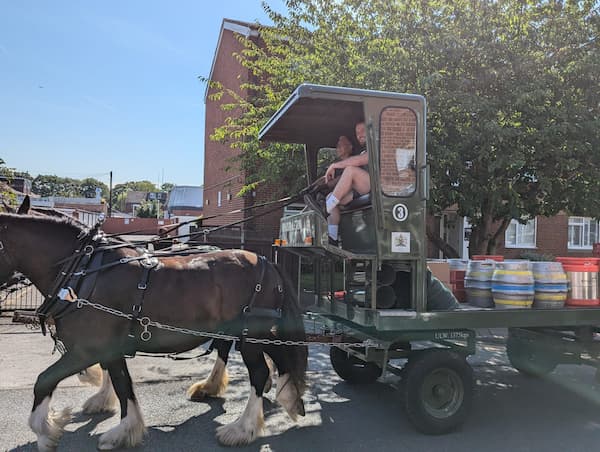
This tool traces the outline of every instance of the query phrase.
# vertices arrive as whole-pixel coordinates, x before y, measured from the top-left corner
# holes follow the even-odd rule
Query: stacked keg
[[[532,307],[534,296],[534,280],[531,262],[526,260],[514,260],[510,261],[497,262],[492,278],[491,288],[493,298],[496,308],[513,308],[527,309]]]
[[[493,308],[494,306],[491,289],[492,278],[497,262],[493,260],[471,260],[468,263],[464,281],[467,302],[474,306],[486,308]]]
[[[560,262],[538,261],[532,263],[532,268],[534,279],[534,295],[533,308],[544,309],[554,309],[564,307],[567,298],[568,284],[567,276]]]

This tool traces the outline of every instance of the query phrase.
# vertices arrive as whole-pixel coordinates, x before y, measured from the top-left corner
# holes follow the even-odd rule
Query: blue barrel
[[[533,308],[542,309],[555,309],[564,307],[568,291],[568,281],[567,276],[560,262],[554,262],[545,261],[541,262],[532,262],[532,269],[534,277],[534,295]]]
[[[491,290],[496,308],[528,309],[532,307],[534,296],[534,279],[532,269],[531,262],[523,260],[516,260],[512,261],[497,262],[492,279]]]

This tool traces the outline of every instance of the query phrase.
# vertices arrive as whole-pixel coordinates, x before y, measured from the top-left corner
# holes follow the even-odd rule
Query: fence
[[[4,291],[0,292],[0,311],[27,310],[34,310],[43,303],[44,297],[34,286],[30,285],[25,287],[17,288],[17,290]]]

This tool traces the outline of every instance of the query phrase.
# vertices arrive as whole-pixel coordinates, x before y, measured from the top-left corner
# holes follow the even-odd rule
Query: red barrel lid
[[[600,265],[600,258],[592,257],[556,257],[555,260],[564,264],[573,265],[592,265],[596,266]]]
[[[503,261],[504,257],[501,255],[475,255],[470,259],[475,260],[486,260]]]

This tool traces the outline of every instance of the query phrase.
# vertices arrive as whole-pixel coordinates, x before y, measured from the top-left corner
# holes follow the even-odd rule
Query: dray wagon
[[[328,239],[327,224],[322,214],[311,209],[282,218],[280,237],[276,244],[276,255],[290,253],[299,259],[299,287],[303,285],[301,296],[309,300],[311,315],[333,331],[344,331],[344,345],[331,347],[330,355],[332,366],[341,378],[352,383],[369,383],[379,378],[385,370],[401,374],[404,405],[409,419],[417,429],[429,434],[439,434],[453,430],[464,422],[469,412],[474,384],[468,356],[476,353],[477,328],[508,328],[507,353],[511,364],[522,373],[540,375],[550,372],[560,363],[585,363],[599,368],[600,349],[595,339],[600,323],[600,309],[487,309],[457,304],[427,268],[425,224],[429,185],[429,170],[426,153],[426,103],[423,96],[304,84],[299,86],[260,132],[260,140],[267,142],[304,144],[308,182],[313,183],[327,162],[340,135],[353,136],[355,122],[365,121],[371,192],[354,200],[342,210],[340,225],[341,246],[332,245]],[[393,365],[391,359],[407,359],[403,368]],[[361,346],[346,345],[353,340]]]

